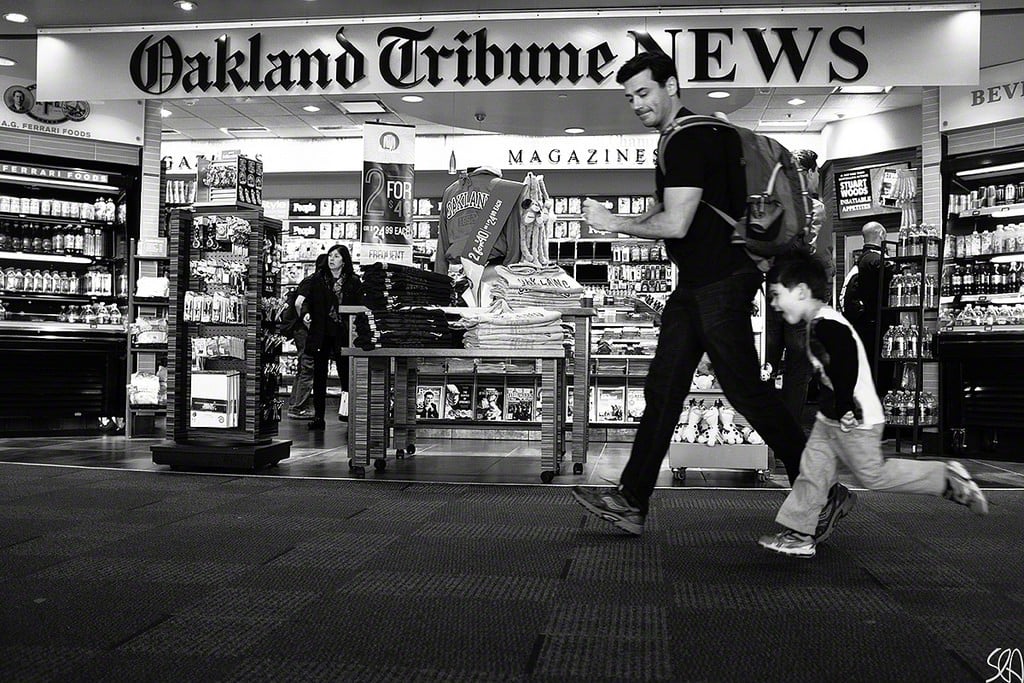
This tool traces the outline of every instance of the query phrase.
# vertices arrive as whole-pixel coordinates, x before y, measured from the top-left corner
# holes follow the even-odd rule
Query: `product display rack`
[[[281,222],[264,217],[261,210],[213,205],[192,210],[178,209],[171,213],[168,249],[175,255],[170,268],[170,314],[168,320],[168,395],[170,399],[166,428],[173,440],[152,447],[154,462],[177,468],[215,468],[255,470],[289,457],[290,441],[275,440],[280,419],[278,338],[273,332],[274,320],[267,308],[266,299],[272,299],[279,283],[275,251],[280,248]],[[237,401],[237,426],[224,428],[190,426],[197,406],[192,403],[192,338],[220,336],[244,339],[244,358],[208,357],[206,371],[240,373]],[[186,315],[186,293],[200,294],[215,291],[192,271],[193,263],[204,258],[241,265],[244,270],[244,301],[237,318],[226,318],[227,322],[199,322],[185,319],[194,317],[194,311]],[[217,240],[199,239],[201,223],[246,221],[250,229],[247,242],[230,246],[218,232]],[[228,426],[234,414],[227,400]]]
[[[940,403],[940,454],[1020,461],[1024,437],[1024,378],[1016,370],[1024,356],[1024,146],[946,158],[943,165],[947,220],[936,354],[939,360]]]
[[[132,240],[128,279],[130,286],[127,319],[134,323],[141,319],[166,320],[168,313],[168,299],[156,297],[141,297],[136,295],[136,285],[139,277],[166,277],[170,264],[170,257],[138,254],[137,240]],[[126,403],[126,437],[131,438],[152,437],[160,434],[156,424],[165,417],[167,412],[166,403],[150,405],[132,403],[130,391]],[[129,380],[135,372],[141,372],[157,374],[161,366],[166,367],[168,351],[168,343],[137,343],[133,335],[129,332],[128,347],[128,374]]]
[[[880,296],[876,344],[875,377],[887,363],[893,371],[895,390],[887,393],[882,400],[887,426],[897,428],[896,449],[900,453],[903,444],[902,433],[909,430],[911,454],[922,452],[923,428],[936,426],[938,422],[938,405],[932,396],[924,391],[924,365],[935,362],[932,343],[939,302],[938,274],[941,270],[941,239],[930,235],[906,236],[914,232],[902,228],[900,241],[885,243],[889,250],[895,250],[896,256],[883,256],[897,271],[889,288],[889,298],[884,302]],[[883,329],[884,321],[897,314],[901,323],[897,326]],[[879,269],[879,293],[885,292],[882,281],[886,271],[884,267]]]
[[[173,209],[191,205],[195,195],[195,174],[191,172],[173,172],[164,168],[160,178],[160,200],[158,237],[144,240],[132,240],[130,245],[128,322],[136,323],[141,319],[167,321],[169,304],[168,298],[139,296],[137,288],[140,277],[167,277],[171,261],[167,245],[168,224]],[[129,391],[126,408],[126,437],[131,438],[157,437],[165,431],[157,426],[164,424],[167,413],[166,396],[163,404],[134,404]],[[139,344],[130,332],[128,354],[128,376],[130,380],[135,372],[159,374],[160,367],[167,367],[168,342]]]
[[[687,469],[730,470],[753,471],[760,481],[769,481],[773,475],[773,467],[770,449],[762,443],[718,443],[710,446],[704,443],[686,441],[690,401],[704,402],[705,408],[712,408],[718,400],[727,406],[726,399],[716,380],[709,380],[703,371],[705,356],[693,379],[687,403],[682,412],[677,430],[680,440],[673,438],[668,450],[669,465],[676,481],[686,481]],[[758,356],[762,361],[765,357],[765,295],[763,289],[754,296],[752,321]],[[735,411],[733,423],[736,428],[750,427],[742,415]],[[709,382],[711,387],[700,388]],[[698,432],[701,425],[697,422]]]
[[[83,434],[117,430],[123,424],[125,385],[125,331],[123,320],[127,303],[125,288],[128,226],[137,222],[137,169],[120,165],[8,152],[1,155],[6,169],[0,182],[0,345],[5,362],[0,365],[0,434],[68,433]]]
[[[672,289],[675,276],[675,266],[668,258],[662,242],[594,231],[585,223],[582,212],[582,197],[552,197],[556,219],[549,237],[548,258],[558,264],[584,286],[613,298],[640,298],[653,305],[662,305]],[[593,196],[617,216],[640,216],[650,207],[651,197],[629,195],[625,196]]]

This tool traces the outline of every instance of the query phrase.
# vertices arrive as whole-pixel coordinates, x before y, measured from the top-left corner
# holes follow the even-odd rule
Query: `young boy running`
[[[810,558],[815,555],[815,530],[830,487],[837,481],[837,461],[841,459],[862,486],[871,490],[942,496],[967,507],[976,514],[983,515],[988,511],[987,499],[961,463],[884,458],[881,452],[881,437],[884,424],[883,409],[875,391],[864,346],[851,325],[839,312],[824,303],[827,296],[826,275],[821,263],[808,256],[800,254],[778,260],[768,276],[771,305],[791,324],[807,322],[808,352],[820,378],[819,410],[810,436],[801,458],[799,475],[775,520],[788,529],[779,534],[763,536],[758,542],[763,548],[791,556]]]

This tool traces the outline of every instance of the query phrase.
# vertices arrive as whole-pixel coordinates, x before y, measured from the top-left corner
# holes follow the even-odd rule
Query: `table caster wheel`
[[[397,449],[396,452],[396,459],[403,460],[405,457],[406,453],[405,449]]]
[[[416,449],[415,444],[412,443],[408,444],[405,450],[408,455],[413,455],[416,453]]]
[[[555,472],[551,471],[543,471],[541,474],[541,481],[546,484],[551,483],[553,480]]]
[[[386,459],[381,458],[374,461],[374,467],[375,471],[381,472],[385,470],[387,463]]]
[[[757,473],[757,477],[759,481],[764,482],[772,481],[773,475],[770,470],[759,470]]]
[[[574,463],[573,468],[573,475],[581,475],[584,471],[584,467],[582,463]]]
[[[350,472],[354,477],[359,478],[365,478],[365,466],[355,466],[350,468]]]
[[[679,469],[673,470],[673,477],[676,481],[685,482],[686,480],[686,468],[681,468]]]

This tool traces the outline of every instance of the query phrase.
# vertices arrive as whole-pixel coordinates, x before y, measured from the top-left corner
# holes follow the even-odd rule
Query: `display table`
[[[553,408],[545,413],[541,428],[541,480],[548,484],[559,471],[565,451],[564,407],[564,390],[566,352],[562,350],[443,349],[390,348],[367,351],[355,348],[344,348],[341,353],[352,358],[350,370],[348,446],[350,470],[361,476],[372,459],[378,471],[385,470],[392,426],[395,442],[401,445],[395,456],[400,459],[415,452],[416,415],[415,396],[417,361],[422,358],[527,358],[541,360],[541,393],[543,404]],[[391,391],[394,390],[394,418],[389,420]]]
[[[342,355],[349,357],[349,419],[348,442],[351,470],[358,475],[365,474],[365,468],[372,460],[377,471],[386,469],[386,453],[393,438],[397,447],[395,457],[401,459],[415,453],[417,360],[423,358],[537,359],[542,363],[542,403],[554,407],[554,414],[541,422],[542,449],[541,480],[548,484],[561,470],[561,463],[566,451],[566,431],[571,432],[571,457],[574,474],[583,474],[589,443],[588,395],[580,387],[590,388],[591,321],[597,311],[589,308],[555,309],[575,328],[571,375],[576,388],[570,429],[566,423],[567,354],[564,350],[458,349],[386,348],[367,351],[354,347],[342,348]],[[361,306],[341,306],[338,311],[350,319],[350,340],[356,337],[351,327],[352,316],[368,310]],[[447,423],[446,428],[470,428],[481,425],[476,420],[463,423]],[[389,420],[389,408],[392,389],[394,392],[394,418]],[[466,313],[468,308],[444,308],[447,312]]]

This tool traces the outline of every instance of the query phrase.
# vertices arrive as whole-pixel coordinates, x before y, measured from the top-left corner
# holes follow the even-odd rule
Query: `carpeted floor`
[[[491,681],[516,680],[827,681],[985,681],[998,673],[988,662],[993,649],[1024,647],[1024,571],[1021,564],[1024,512],[1021,491],[990,491],[991,515],[982,519],[942,499],[864,493],[855,512],[810,562],[783,558],[756,547],[757,535],[774,530],[773,517],[786,492],[779,490],[658,490],[643,538],[628,537],[583,512],[562,487],[444,485],[200,475],[0,464],[0,681]]]

